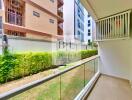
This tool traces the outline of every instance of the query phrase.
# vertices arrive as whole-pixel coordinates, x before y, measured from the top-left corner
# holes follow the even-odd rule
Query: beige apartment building
[[[3,32],[2,30],[1,34],[11,35],[15,36],[39,39],[50,40],[50,41],[53,40],[63,39],[63,0],[1,0],[1,8],[0,13],[2,21],[2,26]]]

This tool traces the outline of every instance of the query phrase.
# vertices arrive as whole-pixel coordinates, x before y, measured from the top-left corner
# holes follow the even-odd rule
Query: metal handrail
[[[79,66],[91,61],[99,57],[99,55],[97,55],[83,60],[82,61],[81,63],[74,65],[76,66],[71,66],[71,67],[66,69],[66,70],[59,72],[55,74],[53,74],[51,75],[38,80],[27,84],[20,87],[14,89],[2,94],[0,94],[0,100],[6,100],[17,95],[26,91],[32,88],[40,85],[46,82],[59,76],[74,69],[79,67]]]

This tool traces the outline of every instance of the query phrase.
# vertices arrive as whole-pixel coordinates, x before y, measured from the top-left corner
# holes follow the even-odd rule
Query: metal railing
[[[96,38],[97,42],[99,40],[103,40],[107,39],[105,40],[111,39],[124,38],[129,37],[130,31],[130,16],[131,10],[129,10],[118,14],[116,14],[112,16],[100,19],[101,20],[96,21],[96,29],[97,27],[96,31],[97,30],[96,34]]]
[[[14,13],[10,11],[6,11],[6,17],[7,15],[6,19],[8,23],[17,25],[22,26],[23,24],[23,19],[21,14]]]
[[[18,100],[22,100],[29,99],[27,100],[39,99],[50,100],[52,99],[57,100],[61,100],[65,99],[69,100],[73,100],[77,95],[88,83],[97,72],[98,70],[98,66],[99,56],[97,55],[83,60],[79,62],[75,65],[68,68],[64,70],[62,70],[54,74],[39,80],[33,82],[17,88],[2,94],[0,94],[0,100],[7,100],[5,99],[13,100],[20,99]]]

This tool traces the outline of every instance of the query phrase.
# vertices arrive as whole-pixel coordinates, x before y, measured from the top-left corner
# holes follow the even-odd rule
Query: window
[[[80,36],[81,42],[84,42],[84,35],[85,34],[81,33],[81,38]]]
[[[81,30],[84,31],[84,24],[81,23]]]
[[[88,20],[88,27],[92,26],[91,25],[90,20]]]
[[[90,14],[88,14],[88,17],[90,17]]]
[[[40,14],[38,12],[34,11],[33,10],[33,15],[37,17],[40,17]]]
[[[54,24],[54,20],[53,19],[49,19],[49,22],[53,24]]]
[[[79,19],[77,20],[78,28],[81,28],[81,24]]]
[[[78,7],[78,15],[80,18],[80,9]]]
[[[13,24],[21,26],[23,25],[23,18],[24,6],[24,2],[19,0],[7,0],[7,5],[5,9],[6,11],[6,20],[5,18],[6,22],[7,22],[11,24]]]
[[[78,29],[78,34],[77,34],[79,38],[80,36],[80,31]]]
[[[91,44],[91,40],[89,38],[88,43],[89,46]]]
[[[49,0],[53,3],[54,3],[54,0]]]
[[[88,29],[88,36],[91,36],[91,31],[92,30]]]

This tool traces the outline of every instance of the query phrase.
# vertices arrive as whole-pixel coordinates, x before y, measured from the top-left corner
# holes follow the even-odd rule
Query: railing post
[[[85,78],[86,80],[85,71],[85,62],[84,65],[84,88],[86,83]]]
[[[95,70],[96,64],[96,59],[94,59],[94,73],[97,73],[95,72],[96,68]]]
[[[61,100],[62,96],[62,94],[61,91],[62,93],[61,88],[62,90],[61,84],[62,86],[61,81],[61,74],[60,77],[60,100]]]

